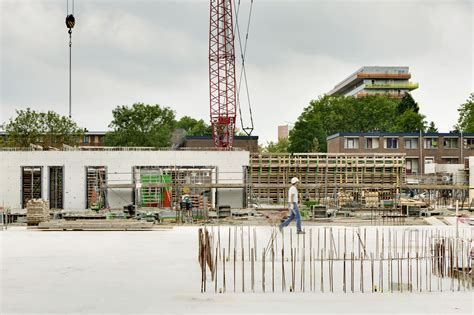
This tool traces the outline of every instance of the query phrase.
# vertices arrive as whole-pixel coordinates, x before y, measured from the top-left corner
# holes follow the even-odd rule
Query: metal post
[[[73,117],[72,116],[72,113],[71,108],[72,110],[71,101],[71,94],[72,78],[71,74],[72,70],[72,65],[71,67],[72,61],[72,57],[71,59],[72,51],[72,29],[70,29],[68,30],[69,36],[69,118]]]
[[[456,200],[456,239],[459,239],[459,200]]]

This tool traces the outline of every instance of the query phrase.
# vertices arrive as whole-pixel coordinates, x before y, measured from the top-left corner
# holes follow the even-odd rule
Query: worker
[[[190,219],[192,222],[192,209],[193,205],[191,201],[190,200],[189,191],[190,191],[188,187],[184,187],[183,190],[183,194],[181,197],[181,201],[180,206],[181,214],[182,216],[186,215],[186,219]],[[183,212],[185,211],[186,213]]]
[[[192,208],[192,204],[190,200],[189,191],[190,191],[188,187],[184,187],[183,189],[183,193],[181,197],[181,210],[191,210]]]
[[[291,186],[288,191],[288,206],[290,215],[285,221],[280,224],[279,229],[282,233],[283,228],[289,225],[292,220],[296,218],[297,234],[305,234],[301,227],[301,217],[300,212],[298,206],[298,193],[297,186],[300,180],[296,177],[291,178]]]

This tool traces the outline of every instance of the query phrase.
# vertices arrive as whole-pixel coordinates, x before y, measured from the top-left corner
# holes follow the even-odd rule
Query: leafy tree
[[[136,103],[131,106],[118,106],[113,111],[113,119],[109,126],[114,131],[106,133],[105,144],[111,146],[136,146],[159,147],[169,146],[171,143],[171,134],[176,126],[175,115],[174,111],[167,107],[162,107],[158,104],[154,105],[150,105],[141,103]]]
[[[201,119],[198,120],[188,116],[184,116],[179,120],[177,121],[176,128],[181,128],[185,130],[186,131],[186,135],[193,136],[203,136],[212,135],[212,127],[205,122]]]
[[[295,124],[294,128],[290,131],[289,136],[289,143],[288,150],[291,152],[312,152],[314,148],[314,142],[317,138],[319,143],[324,140],[324,144],[326,143],[325,139],[326,135],[323,124],[321,120],[321,115],[319,112],[311,110],[311,105],[305,109]],[[324,150],[327,148],[323,147],[322,149]]]
[[[461,131],[466,133],[470,133],[474,132],[474,92],[472,93],[471,93],[469,97],[464,104],[461,105],[458,110],[459,114],[458,123],[454,127],[456,130]]]
[[[427,130],[428,133],[438,133],[438,128],[436,127],[434,122],[432,121],[431,121]]]
[[[397,107],[397,112],[398,114],[402,114],[406,111],[410,109],[414,111],[412,112],[419,113],[419,107],[418,103],[414,100],[410,93],[405,93],[403,97]]]
[[[35,144],[47,147],[60,147],[64,144],[73,146],[77,144],[83,135],[83,131],[72,119],[58,114],[52,111],[44,112],[37,112],[28,108],[25,110],[16,110],[17,117],[10,119],[8,123],[3,124],[3,128],[7,134],[6,144],[10,146],[21,147],[26,147],[31,144]]]
[[[273,141],[268,142],[266,147],[262,148],[262,152],[267,153],[287,153],[288,151],[288,147],[289,143],[288,139],[284,138],[282,139],[280,139],[276,142],[271,142]]]
[[[309,106],[304,109],[295,124],[294,128],[290,131],[289,142],[289,152],[314,152],[318,151],[327,152],[327,146],[326,139],[329,135],[341,132],[370,132],[374,131],[389,132],[404,132],[424,130],[425,126],[424,116],[416,112],[416,108],[410,105],[409,108],[402,113],[398,115],[400,100],[395,99],[380,95],[373,95],[364,97],[324,96],[310,102]]]
[[[391,129],[389,129],[389,132],[405,132],[424,131],[426,128],[426,123],[424,120],[425,116],[415,112],[411,107],[405,111],[397,116],[395,120],[395,123]]]

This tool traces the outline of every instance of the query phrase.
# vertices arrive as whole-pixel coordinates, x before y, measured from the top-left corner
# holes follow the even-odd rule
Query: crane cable
[[[67,8],[66,13],[68,16],[69,14],[69,0],[66,0],[66,10]],[[74,0],[72,0],[72,13],[74,16]]]
[[[75,25],[74,8],[74,0],[72,0],[72,11],[70,15],[69,10],[69,0],[66,0],[66,17],[65,22],[68,29],[69,39],[69,118],[73,117],[72,116],[72,103],[71,99],[72,89],[71,85],[72,78],[71,80],[72,72],[72,63],[71,59],[72,51],[72,29],[73,29]]]
[[[240,75],[239,79],[239,83],[237,87],[237,102],[242,130],[249,136],[250,136],[254,129],[253,115],[252,110],[249,92],[248,83],[245,66],[245,59],[247,48],[249,33],[251,19],[253,6],[253,0],[251,0],[248,19],[244,45],[242,47],[242,42],[239,23],[238,24],[238,19],[240,8],[241,1],[239,0],[237,8],[234,1],[235,22],[237,32],[241,58],[242,61]],[[244,79],[245,86],[247,97],[248,104],[249,108],[249,114],[251,123],[251,127],[244,127],[241,105],[240,104],[240,92],[242,85],[242,79]]]

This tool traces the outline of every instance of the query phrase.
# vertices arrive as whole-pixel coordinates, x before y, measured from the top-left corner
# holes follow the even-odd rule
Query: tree
[[[414,100],[410,93],[405,93],[403,97],[397,107],[397,113],[401,115],[402,114],[406,111],[410,109],[414,111],[412,112],[419,113],[419,107],[418,103]]]
[[[198,120],[188,116],[183,116],[178,122],[177,120],[176,128],[181,128],[185,130],[186,131],[186,135],[193,136],[203,136],[212,135],[212,127],[202,120],[203,119]]]
[[[424,131],[426,128],[426,121],[424,121],[425,116],[415,112],[411,107],[405,111],[397,116],[395,120],[395,125],[394,123],[393,128],[389,129],[390,132],[405,132]]]
[[[61,116],[53,111],[43,112],[37,112],[28,108],[25,110],[16,110],[17,117],[10,119],[8,123],[3,124],[3,128],[7,134],[6,144],[10,146],[21,147],[26,147],[32,144],[40,145],[46,147],[60,147],[64,144],[73,146],[77,145],[83,135],[83,129],[79,128],[73,120],[65,116]]]
[[[436,127],[434,122],[432,121],[431,121],[427,130],[428,133],[438,133],[438,128]]]
[[[454,127],[456,130],[461,131],[467,133],[473,133],[474,131],[474,92],[472,93],[471,93],[469,97],[464,104],[461,105],[458,110],[459,114],[458,123]]]
[[[413,132],[425,129],[424,116],[416,111],[417,106],[409,105],[406,110],[399,114],[401,100],[396,99],[381,95],[373,95],[358,98],[341,96],[324,96],[310,102],[309,106],[305,108],[297,120],[289,135],[289,152],[327,152],[327,146],[326,138],[330,135],[341,132],[371,132],[375,131],[388,132]]]
[[[273,141],[268,142],[266,147],[262,148],[262,152],[267,153],[286,153],[288,152],[288,148],[289,142],[287,138],[282,138],[284,139],[280,139],[276,142],[271,142]]]
[[[174,111],[167,107],[162,107],[158,104],[154,105],[150,105],[141,103],[136,103],[131,106],[118,106],[113,111],[113,119],[109,126],[114,131],[106,133],[105,144],[111,146],[132,146],[155,147],[163,147],[171,145],[171,134],[176,126],[175,115]]]

